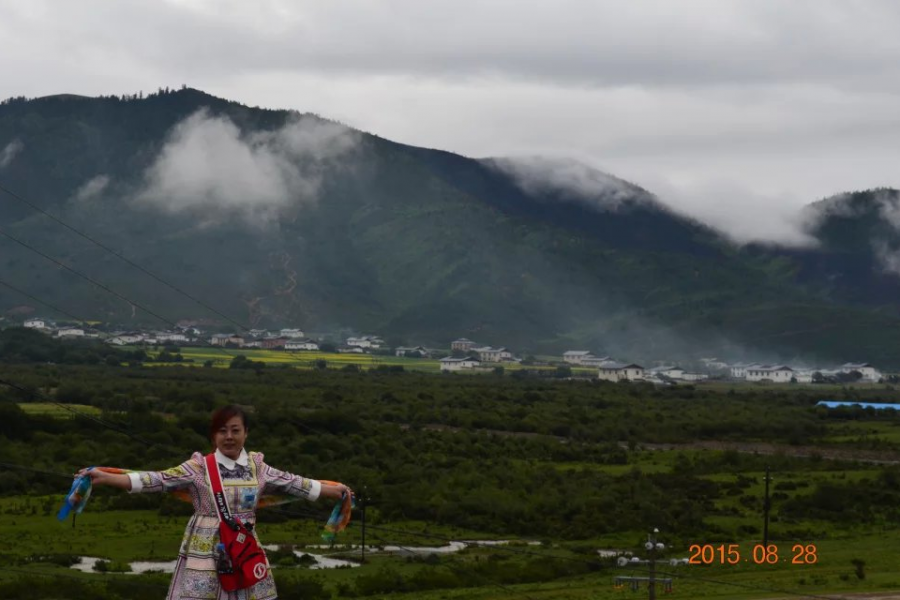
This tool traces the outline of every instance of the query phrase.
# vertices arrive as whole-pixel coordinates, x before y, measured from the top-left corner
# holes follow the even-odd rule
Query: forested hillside
[[[897,277],[875,260],[894,247],[892,238],[868,254],[856,254],[834,245],[849,224],[822,221],[823,248],[800,252],[768,248],[737,248],[705,226],[672,212],[642,188],[576,164],[546,161],[476,160],[445,152],[405,146],[309,114],[245,107],[188,88],[140,97],[11,99],[0,105],[0,183],[247,326],[294,326],[321,331],[340,327],[383,334],[410,343],[444,344],[458,336],[535,353],[581,347],[642,360],[718,355],[734,358],[805,359],[810,362],[868,360],[889,367],[900,365],[900,318],[891,300]],[[110,286],[169,320],[219,318],[59,226],[6,194],[0,204],[3,231]],[[0,269],[4,280],[81,318],[129,325],[160,323],[144,311],[81,280],[4,236],[0,236]],[[62,316],[9,289],[0,287],[0,308],[12,319],[31,314]]]

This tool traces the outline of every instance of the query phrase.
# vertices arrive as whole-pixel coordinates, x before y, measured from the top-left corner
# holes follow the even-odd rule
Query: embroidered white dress
[[[187,524],[168,594],[166,600],[274,600],[277,596],[271,571],[264,580],[249,589],[227,592],[220,588],[212,552],[219,539],[219,521],[207,480],[204,456],[195,452],[189,460],[176,467],[160,472],[147,471],[130,473],[132,493],[165,492],[184,490],[190,493],[195,512]],[[275,469],[264,463],[262,453],[242,451],[237,460],[233,460],[216,450],[215,454],[219,465],[223,486],[232,514],[243,521],[255,524],[255,512],[258,500],[263,493],[288,494],[314,500],[318,498],[321,488],[320,482]]]

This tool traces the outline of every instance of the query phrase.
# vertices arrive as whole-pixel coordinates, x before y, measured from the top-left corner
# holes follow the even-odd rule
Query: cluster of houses
[[[836,368],[828,369],[793,368],[787,365],[772,365],[753,363],[738,363],[730,367],[730,374],[733,379],[740,379],[753,382],[767,381],[778,382],[812,383],[818,381],[839,380],[847,376],[858,374],[858,380],[865,382],[879,382],[883,377],[882,373],[875,367],[868,363],[846,363]]]
[[[848,381],[879,382],[884,376],[870,363],[847,363],[832,369],[816,369],[755,363],[729,363],[713,358],[700,358],[699,369],[690,370],[674,365],[660,365],[646,368],[636,363],[620,362],[608,356],[596,356],[587,350],[568,350],[562,356],[563,363],[578,367],[597,369],[597,378],[608,381],[642,381],[664,384],[702,381],[712,377],[750,382],[797,383],[814,383],[822,381]],[[24,327],[37,330],[59,338],[98,338],[114,345],[208,344],[221,347],[272,349],[288,351],[320,351],[320,344],[296,328],[284,328],[279,330],[251,329],[245,335],[217,333],[206,339],[197,327],[187,326],[162,331],[116,331],[106,332],[79,326],[58,326],[52,319],[30,318],[23,323]],[[450,343],[451,355],[439,359],[441,371],[488,370],[504,363],[521,362],[508,348],[482,345],[466,338],[459,338]],[[399,357],[429,358],[445,355],[447,350],[430,349],[423,346],[397,347],[391,350],[381,337],[372,334],[349,338],[335,348],[340,353],[381,353],[390,352]]]
[[[847,363],[832,369],[795,368],[787,365],[772,365],[756,363],[739,363],[731,365],[716,359],[700,359],[707,372],[689,371],[675,365],[665,365],[646,368],[638,364],[617,362],[605,357],[599,365],[594,364],[595,359],[590,353],[583,351],[571,351],[564,353],[563,359],[567,363],[584,366],[597,366],[599,379],[609,381],[644,381],[654,383],[662,383],[695,382],[710,379],[710,372],[721,378],[751,382],[792,383],[812,383],[828,381],[845,381],[880,382],[884,376],[870,363]]]
[[[451,342],[451,353],[456,355],[440,359],[440,370],[445,371],[455,371],[475,369],[484,369],[488,363],[500,363],[519,362],[520,360],[513,355],[511,351],[504,347],[497,348],[489,346],[484,346],[466,338],[460,338]]]
[[[247,335],[240,335],[232,333],[213,334],[208,340],[209,344],[213,346],[260,349],[275,349],[289,351],[296,351],[300,350],[313,351],[319,350],[319,344],[315,341],[307,338],[302,330],[294,328],[284,328],[277,331],[271,331],[263,329],[250,329]]]

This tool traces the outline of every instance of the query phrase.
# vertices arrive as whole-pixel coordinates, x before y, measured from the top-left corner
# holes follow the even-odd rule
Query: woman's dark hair
[[[217,432],[232,418],[236,416],[240,417],[243,423],[245,430],[249,429],[248,417],[246,413],[240,406],[234,405],[228,405],[218,409],[212,414],[209,435],[209,440],[214,440]]]

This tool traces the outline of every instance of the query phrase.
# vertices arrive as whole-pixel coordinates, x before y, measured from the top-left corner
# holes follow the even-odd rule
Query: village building
[[[361,337],[351,337],[347,338],[346,343],[347,346],[369,349],[377,349],[382,347],[385,343],[379,336],[363,336]]]
[[[776,383],[790,383],[794,375],[794,370],[787,366],[776,366],[756,365],[747,369],[746,380],[753,382],[762,382],[764,381]]]
[[[40,318],[30,318],[25,320],[23,324],[24,327],[29,328],[42,330],[51,329],[56,326],[52,320]]]
[[[461,351],[465,352],[470,350],[478,345],[477,343],[470,340],[466,338],[460,338],[451,342],[451,351]]]
[[[304,337],[304,333],[302,330],[294,328],[285,328],[280,330],[279,337],[292,339]]]
[[[609,356],[599,357],[590,356],[590,357],[582,359],[582,361],[580,366],[597,368],[604,365],[614,361]]]
[[[447,357],[440,360],[440,371],[458,371],[468,369],[473,369],[481,366],[481,361],[476,357],[469,357],[459,358]]]
[[[289,340],[285,342],[284,347],[286,351],[319,351],[319,345],[314,341],[307,339],[297,339],[295,340]]]
[[[794,380],[798,383],[802,383],[806,384],[813,383],[814,376],[817,371],[813,370],[795,370],[794,375]]]
[[[255,328],[249,330],[249,336],[256,338],[260,338],[268,336],[268,330]]]
[[[143,342],[145,338],[144,334],[137,332],[123,332],[114,334],[105,341],[112,345],[122,346],[138,344]]]
[[[60,338],[80,338],[85,336],[85,332],[83,328],[73,327],[61,327],[56,332],[56,336]]]
[[[668,365],[664,365],[662,366],[653,367],[646,370],[646,376],[658,377],[674,379],[682,379],[684,375],[685,371],[680,367]]]
[[[644,368],[639,365],[631,363],[618,363],[612,362],[598,368],[598,379],[615,382],[626,380],[628,381],[644,379]]]
[[[730,373],[732,378],[737,379],[745,379],[747,376],[747,370],[750,368],[764,366],[757,363],[742,363],[736,363],[730,367]]]
[[[846,363],[837,369],[841,372],[846,373],[858,372],[862,375],[862,379],[871,382],[876,382],[883,378],[881,374],[875,367],[868,363]]]
[[[563,361],[570,364],[578,365],[582,365],[585,359],[594,358],[590,351],[581,351],[571,350],[563,353]]]
[[[427,358],[431,356],[431,352],[426,348],[422,346],[417,346],[415,347],[397,347],[395,350],[395,356],[399,357],[410,356],[415,356],[423,358]]]
[[[289,338],[282,336],[277,337],[268,337],[260,340],[260,347],[263,349],[282,349],[286,348],[286,344],[289,340]]]
[[[225,346],[228,342],[232,335],[233,334],[223,334],[214,334],[210,337],[209,344],[215,346]]]
[[[190,341],[185,333],[164,331],[162,332],[154,332],[154,336],[158,343],[184,343]]]
[[[703,381],[709,378],[708,374],[703,373],[691,372],[683,372],[681,375],[680,380],[691,382]]]
[[[472,352],[476,353],[482,362],[509,362],[513,360],[513,355],[504,347],[498,348],[486,347],[471,348]]]

